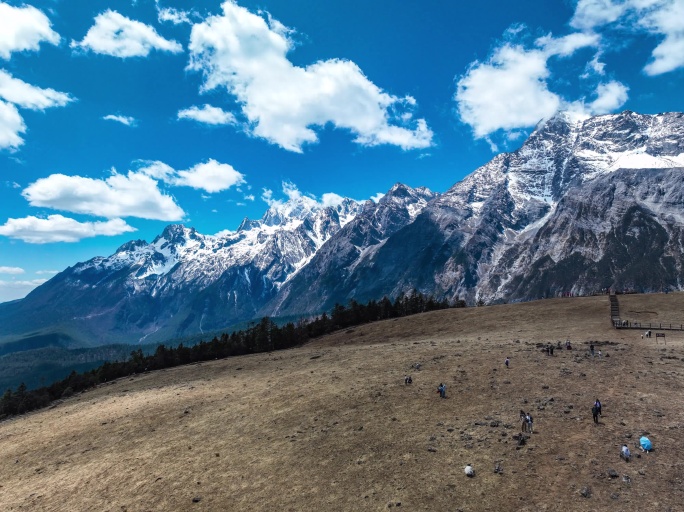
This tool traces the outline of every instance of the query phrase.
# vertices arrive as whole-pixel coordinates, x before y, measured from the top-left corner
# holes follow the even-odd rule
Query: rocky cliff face
[[[517,152],[501,154],[438,197],[434,197],[416,218],[370,249],[341,262],[327,256],[333,252],[320,251],[312,260],[310,272],[301,273],[281,290],[279,300],[270,312],[285,314],[310,310],[316,303],[313,291],[307,294],[305,282],[316,274],[316,282],[335,284],[314,286],[324,308],[354,298],[362,300],[416,290],[442,297],[493,302],[536,298],[566,292],[586,293],[611,286],[649,291],[681,286],[681,265],[667,261],[654,278],[627,278],[649,259],[634,254],[635,246],[621,256],[619,265],[591,265],[577,256],[592,253],[592,261],[610,261],[634,230],[658,231],[667,241],[650,241],[651,256],[667,248],[662,256],[681,261],[676,252],[681,229],[682,201],[678,201],[684,158],[684,116],[678,112],[651,116],[626,112],[582,120],[561,112],[538,128]],[[657,179],[661,189],[670,191],[671,198],[658,206],[659,215],[649,215],[655,206],[643,189]],[[342,231],[330,242],[340,246],[347,244],[341,238],[355,236],[352,224],[347,231]],[[609,184],[622,192],[617,200],[602,203]],[[596,237],[610,225],[613,233],[599,243]],[[579,268],[571,273],[566,266],[573,264]],[[630,225],[632,231],[618,228],[620,224]],[[644,232],[640,244],[653,235]],[[563,276],[562,280],[552,280],[549,275]],[[631,219],[639,211],[644,218]]]
[[[245,220],[237,231],[211,237],[182,226],[170,226],[152,242],[136,241],[123,245],[114,255],[74,265],[31,293],[26,299],[0,306],[1,334],[54,328],[94,342],[156,340],[224,327],[265,314],[284,316],[319,312],[352,299],[364,301],[416,290],[444,298],[491,302],[534,299],[566,292],[587,293],[607,287],[652,291],[682,288],[684,280],[684,113],[647,115],[626,112],[580,120],[562,112],[538,127],[518,151],[499,155],[441,195],[397,184],[377,203],[346,200],[334,207],[323,208],[304,197],[271,207],[260,220]]]

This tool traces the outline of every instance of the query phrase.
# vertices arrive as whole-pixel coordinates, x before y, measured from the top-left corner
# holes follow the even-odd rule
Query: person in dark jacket
[[[599,410],[597,406],[595,404],[592,408],[592,414],[595,425],[599,423]]]

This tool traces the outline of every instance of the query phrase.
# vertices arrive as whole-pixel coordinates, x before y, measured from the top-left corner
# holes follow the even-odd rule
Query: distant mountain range
[[[141,240],[127,242],[109,257],[99,257],[70,267],[20,300],[0,305],[0,336],[19,338],[34,333],[59,332],[71,337],[73,345],[97,345],[114,342],[147,343],[220,329],[264,315],[294,317],[329,310],[336,302],[365,301],[417,290],[441,298],[490,303],[533,299],[567,293],[584,294],[610,287],[646,291],[682,289],[684,278],[684,113],[641,115],[630,111],[580,120],[562,112],[539,126],[518,151],[499,155],[442,194],[395,184],[380,201],[361,203],[348,199],[327,207],[303,197],[270,207],[261,220],[244,220],[237,231],[210,237],[180,225],[170,225],[151,244]]]

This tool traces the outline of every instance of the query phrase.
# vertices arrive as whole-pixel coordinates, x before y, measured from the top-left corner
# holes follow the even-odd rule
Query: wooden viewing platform
[[[616,295],[614,294],[609,295],[610,301],[610,311],[611,321],[616,329],[634,329],[657,330],[671,330],[684,331],[684,323],[677,324],[671,323],[641,322],[621,319],[619,309],[619,303]]]

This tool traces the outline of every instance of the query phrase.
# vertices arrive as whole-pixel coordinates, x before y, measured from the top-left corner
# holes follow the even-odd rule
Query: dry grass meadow
[[[607,296],[442,311],[362,326],[322,338],[297,349],[204,363],[123,379],[74,397],[45,410],[0,423],[0,511],[334,511],[617,510],[684,511],[684,399],[684,333],[667,332],[665,344],[642,339],[639,331],[611,329]],[[622,317],[640,321],[684,322],[684,294],[620,296]],[[656,450],[626,463],[617,456],[623,442],[633,448],[642,432],[648,432]],[[518,410],[532,411],[536,430],[521,448],[513,438],[519,431]],[[537,344],[571,340],[573,351],[557,350],[552,358],[542,352]],[[593,424],[590,410],[596,396],[603,402],[604,414],[598,426]],[[589,358],[586,348],[592,340],[604,358]],[[447,400],[441,400],[435,390],[440,381],[447,384]],[[469,462],[476,470],[476,478],[465,478],[463,468]],[[415,383],[405,387],[403,377],[412,374]],[[509,370],[502,363],[507,355],[512,359]],[[419,361],[421,370],[409,369]],[[498,463],[504,472],[493,472]]]

